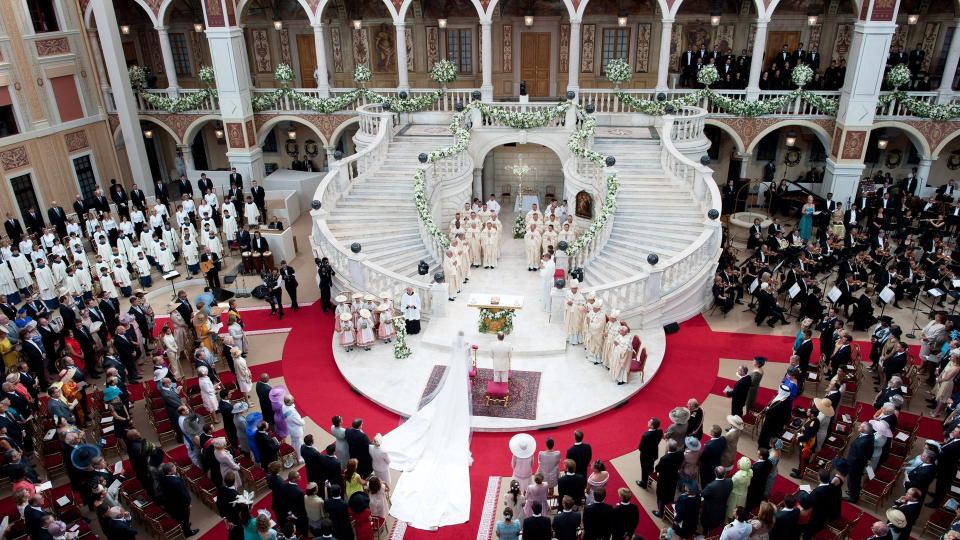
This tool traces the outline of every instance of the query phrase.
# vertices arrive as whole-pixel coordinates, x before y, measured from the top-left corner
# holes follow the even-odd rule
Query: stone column
[[[581,21],[577,20],[570,20],[570,39],[567,89],[579,93],[580,57],[581,25]]]
[[[931,159],[921,158],[917,166],[918,190],[918,195],[922,197],[928,197],[935,194],[936,187],[928,186],[930,170],[934,160]]]
[[[228,148],[226,154],[231,166],[248,179],[262,181],[264,174],[262,151],[256,138],[256,127],[253,119],[252,96],[253,90],[243,30],[231,14],[234,10],[228,9],[228,3],[234,0],[207,0],[202,3],[207,25],[206,35],[208,40],[219,96],[220,112]],[[217,12],[212,11],[211,7],[220,8]]]
[[[481,39],[482,83],[480,88],[482,100],[489,101],[493,101],[492,64],[493,53],[492,38],[491,20],[481,20]]]
[[[474,168],[473,173],[473,197],[478,198],[482,201],[485,200],[483,195],[482,176],[483,168]]]
[[[398,75],[398,89],[405,91],[409,91],[408,70],[408,64],[406,44],[406,29],[404,24],[401,20],[400,22],[395,22],[396,36],[397,63]]]
[[[938,99],[938,103],[947,103],[953,98],[953,82],[955,78],[957,70],[958,62],[960,62],[960,35],[957,34],[960,32],[960,19],[955,21],[957,25],[954,31],[940,84],[938,90],[939,94]]]
[[[159,40],[164,69],[168,85],[168,93],[172,96],[176,96],[178,89],[178,83],[176,69],[169,38],[168,27],[155,27],[159,35]]]
[[[758,19],[751,60],[749,79],[747,90],[747,98],[751,100],[756,100],[759,96],[760,91],[759,86],[759,80],[763,69],[764,59],[764,54],[766,46],[767,30],[768,20],[762,19]]]
[[[192,147],[189,145],[178,145],[177,148],[180,151],[184,165],[184,168],[188,171],[187,173],[188,177],[194,177],[190,173],[190,171],[195,171],[196,169],[195,163],[192,154]]]
[[[319,94],[323,97],[328,97],[330,88],[328,78],[325,47],[324,31],[323,22],[313,23],[315,49],[317,72],[317,86]]]
[[[326,160],[328,168],[336,161],[334,154],[336,148],[332,147],[324,147],[326,155]]]
[[[670,67],[670,52],[672,33],[673,19],[663,19],[660,40],[659,59],[656,92],[664,92],[669,89],[668,82]]]
[[[105,66],[113,92],[121,130],[131,171],[132,181],[142,184],[153,183],[153,177],[146,154],[143,137],[140,127],[137,104],[129,79],[126,63],[123,52],[115,10],[112,2],[94,2],[94,14],[101,41]]]

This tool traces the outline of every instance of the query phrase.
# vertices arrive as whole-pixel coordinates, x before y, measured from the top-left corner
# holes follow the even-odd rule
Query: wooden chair
[[[375,538],[379,540],[381,533],[387,532],[386,521],[384,518],[377,516],[371,516],[371,525],[373,534]]]
[[[642,385],[644,381],[644,370],[647,357],[646,349],[640,350],[641,344],[640,337],[635,335],[631,343],[632,351],[633,349],[630,371],[639,373],[639,381]]]
[[[502,183],[501,186],[501,199],[503,205],[507,205],[512,203],[512,186],[508,183]]]
[[[545,185],[545,202],[548,202],[551,198],[556,199],[556,185]]]
[[[861,511],[859,515],[852,520],[845,519],[842,515],[831,521],[827,522],[827,529],[833,534],[835,538],[848,538],[850,534],[855,528],[857,524],[863,517],[865,513]]]
[[[932,513],[926,521],[922,530],[923,536],[929,536],[940,537],[946,533],[955,519],[957,519],[959,512],[955,511],[947,510],[943,505]],[[944,503],[950,500],[957,500],[953,498],[948,498]]]

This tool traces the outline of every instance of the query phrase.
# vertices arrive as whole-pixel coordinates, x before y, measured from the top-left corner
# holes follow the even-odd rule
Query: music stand
[[[172,287],[173,295],[175,297],[177,296],[177,292],[176,288],[175,283],[176,278],[180,277],[181,275],[177,270],[173,270],[169,272],[162,275],[163,279],[169,281]]]

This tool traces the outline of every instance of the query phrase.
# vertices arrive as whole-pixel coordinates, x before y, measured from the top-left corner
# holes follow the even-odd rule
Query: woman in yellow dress
[[[346,493],[345,500],[348,500],[355,493],[364,491],[367,482],[357,473],[358,461],[357,459],[352,458],[347,461],[347,465],[344,474],[344,478]]]
[[[4,370],[8,373],[15,372],[19,363],[19,353],[14,345],[10,341],[8,337],[8,327],[4,325],[0,325],[0,356],[6,369]]]
[[[198,340],[202,346],[213,352],[213,338],[214,334],[211,330],[211,325],[207,316],[204,312],[198,311],[194,317],[194,329]]]
[[[73,379],[77,369],[73,367],[69,367],[61,371],[59,375],[60,379],[62,398],[68,405],[75,402],[79,404],[73,411],[77,421],[77,425],[83,426],[86,423],[84,402],[86,397],[79,386]]]

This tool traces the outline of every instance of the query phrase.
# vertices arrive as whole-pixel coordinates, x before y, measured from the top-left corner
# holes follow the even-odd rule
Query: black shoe
[[[931,503],[926,503],[925,506],[931,508],[935,508],[933,509],[939,508],[940,505],[934,502],[929,502]]]
[[[455,298],[448,298],[448,300],[452,302],[453,301],[455,301]]]
[[[195,535],[199,533],[199,529],[189,529],[191,530],[185,532],[184,535],[186,537],[190,537]]]
[[[801,477],[798,473],[794,472],[792,472],[788,475],[791,477],[797,479],[801,479]]]
[[[655,517],[663,519],[663,513],[659,511],[653,511],[652,513]]]
[[[635,481],[635,484],[642,489],[647,489],[647,484],[643,483],[639,480]]]

